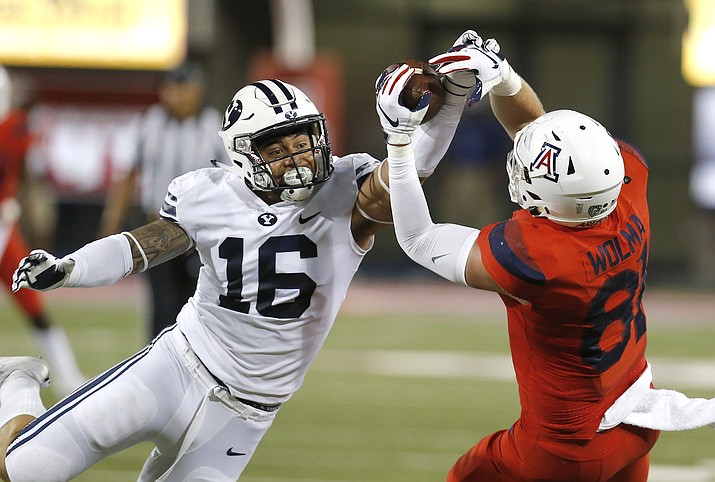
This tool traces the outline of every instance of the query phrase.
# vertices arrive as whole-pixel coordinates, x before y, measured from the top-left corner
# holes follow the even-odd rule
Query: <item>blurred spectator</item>
[[[214,108],[204,104],[206,78],[202,66],[196,60],[189,60],[166,74],[159,87],[159,103],[149,107],[139,122],[137,133],[137,148],[133,166],[124,179],[120,180],[110,191],[102,217],[99,236],[103,237],[156,219],[171,180],[180,175],[195,169],[208,166],[212,158],[227,163],[225,150],[218,134],[221,124],[222,114]],[[153,338],[164,328],[174,323],[178,312],[195,290],[200,264],[197,254],[193,249],[190,253],[163,264],[147,273],[151,291],[151,318],[150,333]],[[141,219],[133,226],[125,226],[138,188],[140,196]]]
[[[697,209],[695,215],[696,221],[693,252],[692,269],[695,282],[704,287],[715,288],[715,252],[713,248],[715,244],[715,136],[713,136],[713,127],[715,123],[715,87],[696,89],[694,94],[693,125],[693,137],[695,161],[691,174],[690,189],[691,197]]]
[[[53,324],[42,302],[41,294],[34,291],[24,290],[14,293],[10,290],[13,272],[29,250],[19,225],[20,216],[23,211],[18,200],[21,191],[30,189],[33,178],[27,175],[25,164],[26,154],[33,140],[27,125],[27,106],[18,95],[13,96],[13,83],[6,69],[0,66],[0,254],[0,272],[3,284],[19,307],[32,329],[35,340],[44,356],[53,370],[53,385],[58,395],[63,396],[81,385],[85,380],[77,365],[71,346],[63,329]],[[34,203],[41,204],[43,198],[33,199]],[[26,228],[32,230],[32,223],[28,223]],[[20,84],[14,90],[21,91]]]
[[[436,174],[441,181],[439,205],[444,217],[454,223],[466,225],[486,225],[509,216],[513,210],[511,205],[504,200],[503,192],[507,183],[505,164],[506,155],[512,147],[512,142],[492,113],[487,102],[477,103],[466,109],[459,125],[440,171]]]

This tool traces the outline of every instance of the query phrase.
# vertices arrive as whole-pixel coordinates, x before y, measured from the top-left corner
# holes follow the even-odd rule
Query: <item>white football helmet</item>
[[[507,169],[511,200],[530,212],[533,216],[544,217],[563,225],[574,227],[588,227],[602,221],[615,209],[625,173],[623,159],[617,144],[604,127],[588,116],[571,110],[558,110],[543,115],[520,130],[515,137],[513,150],[507,155]]]
[[[245,86],[236,93],[225,111],[222,126],[219,132],[232,163],[227,168],[243,177],[248,186],[254,190],[279,192],[282,200],[296,202],[309,198],[314,186],[327,180],[333,171],[331,149],[325,119],[305,93],[294,86],[279,80],[272,79],[258,81]],[[309,135],[316,168],[314,173],[309,168],[296,166],[284,175],[282,184],[272,173],[270,162],[284,162],[285,158],[267,161],[262,158],[258,147],[264,140],[278,136],[286,135],[303,130]],[[307,151],[292,153],[293,157]]]

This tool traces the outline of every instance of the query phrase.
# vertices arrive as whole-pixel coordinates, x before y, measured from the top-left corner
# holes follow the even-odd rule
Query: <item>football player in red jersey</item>
[[[12,106],[12,85],[10,76],[4,67],[0,67],[0,275],[2,283],[32,328],[35,340],[56,374],[53,386],[57,394],[63,396],[76,388],[86,380],[77,366],[74,355],[64,330],[52,323],[46,311],[40,293],[28,290],[12,293],[11,286],[13,273],[29,249],[18,225],[18,221],[21,213],[17,197],[25,167],[25,158],[32,141],[32,136],[28,130],[26,110]]]
[[[479,481],[647,481],[650,451],[660,432],[623,423],[651,384],[650,367],[646,360],[646,318],[642,303],[650,236],[650,224],[646,193],[648,166],[640,153],[627,143],[614,140],[602,125],[587,116],[567,109],[545,113],[536,93],[507,63],[494,40],[483,41],[474,31],[466,31],[451,50],[430,60],[446,78],[445,88],[469,92],[470,103],[488,94],[493,112],[515,142],[507,160],[510,198],[521,207],[510,219],[478,229],[455,225],[433,223],[414,167],[410,133],[387,137],[390,190],[396,236],[402,248],[413,260],[453,282],[498,293],[506,306],[511,353],[519,389],[521,415],[511,428],[487,436],[462,456],[448,473],[448,482]],[[420,111],[407,113],[399,104],[399,93],[407,75],[388,80],[396,88],[377,92],[378,109],[395,118],[405,114],[418,124]],[[383,121],[387,133],[391,127]]]

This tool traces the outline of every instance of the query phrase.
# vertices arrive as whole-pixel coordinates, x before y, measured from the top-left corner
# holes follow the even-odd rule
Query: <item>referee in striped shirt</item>
[[[138,122],[136,150],[133,167],[128,171],[127,175],[110,189],[102,217],[99,236],[103,237],[121,231],[125,226],[135,199],[135,194],[138,188],[142,218],[137,226],[156,219],[171,180],[191,170],[208,166],[211,159],[227,162],[227,156],[218,133],[221,125],[221,113],[216,109],[204,104],[205,76],[202,66],[196,60],[188,60],[165,75],[159,88],[159,102],[149,107]],[[200,263],[196,251],[163,264],[147,272],[151,291],[151,339],[164,328],[174,323],[181,308],[195,291]]]

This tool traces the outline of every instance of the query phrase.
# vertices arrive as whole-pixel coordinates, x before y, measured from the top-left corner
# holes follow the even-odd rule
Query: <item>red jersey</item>
[[[32,139],[27,126],[27,114],[21,110],[14,110],[9,112],[6,118],[0,122],[0,201],[10,197],[16,196],[24,164],[27,151],[31,143]]]
[[[510,297],[502,296],[507,309],[510,346],[517,379],[522,410],[521,419],[527,431],[542,440],[579,442],[589,440],[594,436],[605,411],[645,369],[646,318],[642,303],[650,236],[650,223],[646,195],[648,168],[641,154],[628,144],[619,142],[626,174],[616,209],[600,224],[584,229],[566,227],[542,218],[533,217],[525,210],[516,211],[510,220],[487,226],[478,237],[483,263],[493,279],[510,294],[528,302],[524,305]]]

